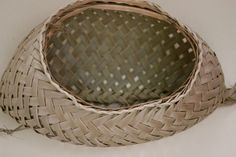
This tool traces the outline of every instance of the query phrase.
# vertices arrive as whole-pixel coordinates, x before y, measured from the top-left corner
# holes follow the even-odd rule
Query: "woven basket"
[[[127,0],[84,0],[75,2],[60,10],[34,29],[20,45],[2,78],[0,86],[0,105],[2,109],[23,125],[33,128],[36,132],[61,141],[92,146],[117,146],[141,143],[172,135],[188,128],[200,121],[216,109],[218,105],[230,100],[236,88],[226,89],[221,68],[215,54],[198,35],[160,9],[158,5],[150,2]]]

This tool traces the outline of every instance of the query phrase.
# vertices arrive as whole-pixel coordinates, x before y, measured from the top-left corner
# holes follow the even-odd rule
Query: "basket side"
[[[219,63],[215,55],[202,40],[198,37],[198,44],[201,49],[202,57],[202,61],[198,68],[199,72],[196,76],[192,87],[186,95],[177,101],[163,104],[159,102],[153,102],[152,106],[146,106],[137,109],[124,112],[101,112],[84,107],[79,107],[83,104],[76,104],[74,100],[66,94],[61,92],[56,86],[52,84],[45,71],[41,58],[42,53],[40,49],[41,46],[42,24],[32,32],[21,45],[8,67],[1,81],[0,90],[1,90],[0,103],[1,108],[20,123],[29,126],[39,133],[48,137],[62,141],[77,144],[85,144],[91,146],[115,146],[135,144],[158,139],[175,134],[192,126],[203,119],[216,109],[217,105],[221,103],[222,101],[225,88],[223,74]]]

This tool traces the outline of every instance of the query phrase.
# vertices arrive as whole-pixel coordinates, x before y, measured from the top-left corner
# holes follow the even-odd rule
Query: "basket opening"
[[[183,89],[187,84],[196,64],[195,46],[187,34],[182,31],[174,24],[165,20],[156,18],[142,14],[127,11],[92,8],[88,8],[85,10],[79,11],[70,15],[67,14],[55,23],[53,23],[47,29],[44,55],[50,72],[54,80],[65,90],[77,97],[98,107],[106,108],[129,107],[146,102],[168,97]]]

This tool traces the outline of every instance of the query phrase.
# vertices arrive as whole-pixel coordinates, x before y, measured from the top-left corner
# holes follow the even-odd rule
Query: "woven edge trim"
[[[54,16],[61,12],[64,8],[71,6],[79,2],[83,2],[85,0],[79,0],[68,4],[62,7],[54,13],[50,15],[44,23],[39,34],[39,39],[40,47],[39,52],[41,59],[41,63],[43,67],[43,70],[50,83],[60,92],[66,95],[78,108],[91,112],[102,114],[112,115],[113,114],[119,114],[128,113],[139,110],[161,106],[168,106],[174,103],[179,101],[188,94],[191,90],[199,74],[203,59],[203,41],[199,38],[197,34],[191,30],[188,26],[185,25],[176,18],[175,18],[171,16],[166,12],[157,4],[154,2],[148,1],[150,0],[140,1],[141,2],[145,2],[149,5],[161,11],[162,13],[163,14],[167,16],[176,22],[176,24],[183,28],[185,28],[187,32],[188,33],[193,35],[193,39],[197,42],[196,45],[199,51],[198,52],[199,56],[197,57],[199,58],[198,63],[196,63],[197,67],[192,79],[190,82],[190,84],[186,84],[188,90],[184,91],[184,89],[177,94],[176,94],[174,98],[169,101],[162,103],[161,99],[154,101],[148,103],[150,104],[146,104],[129,109],[125,109],[116,111],[108,111],[96,108],[94,108],[91,106],[85,106],[78,102],[78,98],[69,93],[62,88],[54,81],[53,80],[51,75],[47,68],[47,67],[43,53],[44,36],[48,27],[46,25],[50,22],[53,17]]]

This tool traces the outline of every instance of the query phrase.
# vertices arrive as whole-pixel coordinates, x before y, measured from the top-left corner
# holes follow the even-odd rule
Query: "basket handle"
[[[236,102],[236,83],[233,87],[229,88],[226,89],[225,92],[223,99],[223,104],[228,105],[232,104]]]
[[[27,128],[22,125],[20,125],[14,129],[0,128],[0,133],[4,133],[8,135],[11,135],[16,132],[21,131],[26,129]]]

